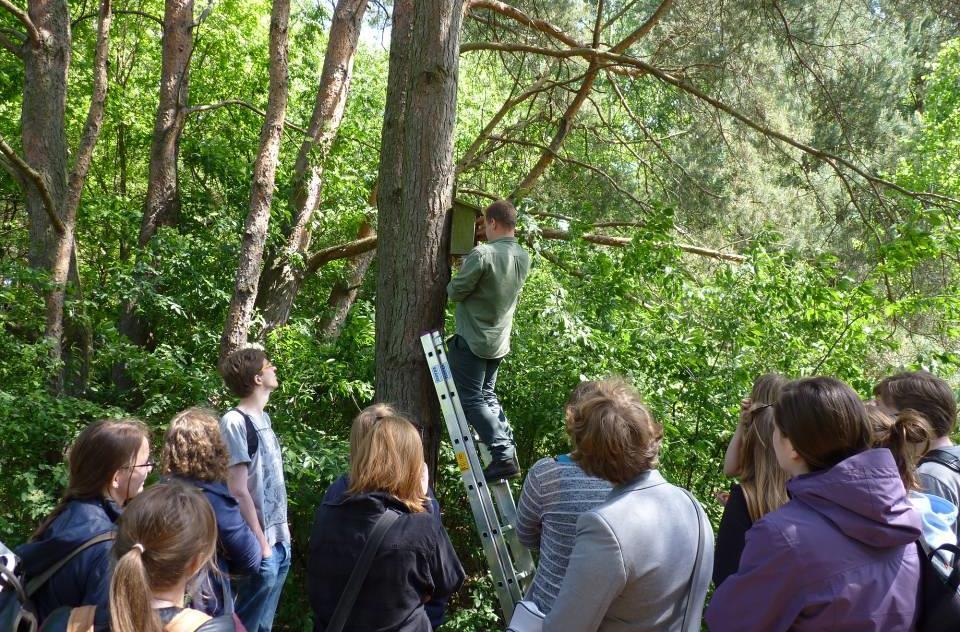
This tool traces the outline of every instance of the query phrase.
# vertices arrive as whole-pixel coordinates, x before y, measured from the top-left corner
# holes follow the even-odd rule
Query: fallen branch
[[[746,261],[746,257],[738,254],[723,252],[707,248],[676,242],[673,246],[684,252],[718,260],[740,263]],[[625,247],[632,243],[632,239],[628,238],[589,233],[579,236],[585,241],[600,245],[616,247]],[[544,238],[558,240],[571,241],[575,237],[568,231],[543,227],[541,234]]]

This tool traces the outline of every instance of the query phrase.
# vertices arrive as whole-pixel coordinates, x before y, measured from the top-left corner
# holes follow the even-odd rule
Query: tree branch
[[[75,163],[70,175],[64,216],[71,222],[76,213],[84,184],[91,162],[93,153],[102,127],[108,84],[108,69],[109,37],[112,20],[112,7],[111,0],[102,0],[100,4],[97,39],[93,69],[93,81],[91,101],[80,142],[77,149]]]
[[[618,44],[611,49],[611,52],[618,53],[622,53],[639,40],[647,35],[667,12],[673,3],[673,0],[663,0],[651,16],[637,29]]]
[[[306,263],[304,271],[304,276],[310,275],[314,273],[325,264],[332,261],[340,259],[349,258],[368,252],[376,248],[377,242],[377,235],[375,234],[370,236],[358,239],[350,242],[329,247],[319,251],[310,256]]]
[[[506,44],[497,42],[469,43],[460,47],[462,52],[474,50],[503,50],[525,52],[555,57],[566,58],[578,56],[587,59],[604,59],[620,65],[633,66],[689,94],[723,112],[763,135],[780,141],[816,158],[826,161],[833,161],[858,175],[867,181],[893,190],[915,199],[945,202],[960,207],[960,200],[942,194],[912,191],[893,182],[870,173],[848,160],[832,153],[806,144],[756,121],[729,105],[707,94],[693,85],[689,81],[674,76],[642,60],[625,55],[591,49],[578,49],[556,50],[523,45]]]
[[[22,48],[22,43],[17,43],[15,42],[2,32],[0,32],[0,46],[18,58],[23,59],[24,55]]]
[[[261,116],[266,117],[266,112],[247,102],[237,99],[228,99],[216,103],[189,107],[185,111],[186,115],[212,110],[231,105],[240,106]],[[308,135],[308,130],[298,125],[285,121],[283,127],[291,129],[305,135]]]
[[[0,137],[0,151],[23,179],[33,184],[40,194],[46,211],[55,230],[61,235],[66,232],[66,227],[57,212],[45,180],[42,175],[31,167],[8,145],[4,139]]]
[[[684,252],[718,260],[740,263],[746,261],[746,257],[738,254],[728,253],[689,244],[677,243],[671,245]],[[625,247],[632,243],[632,238],[619,237],[587,233],[579,237],[585,241],[600,245],[616,247]],[[551,228],[545,228],[541,230],[542,236],[547,239],[570,241],[575,238],[570,232]]]
[[[135,10],[114,10],[112,15],[133,15],[142,17],[157,23],[163,32],[164,24],[162,18],[143,11]],[[71,25],[71,29],[75,29],[78,24],[82,21],[90,18],[97,17],[98,13],[90,13],[88,14],[83,14],[72,21]]]
[[[523,25],[545,34],[573,48],[581,48],[585,45],[566,33],[561,29],[544,20],[531,17],[518,8],[496,0],[471,0],[468,4],[468,10],[479,9],[486,9],[510,18]]]
[[[18,7],[8,0],[0,0],[0,7],[5,8],[25,26],[29,40],[33,45],[39,45],[41,41],[41,36],[39,31],[30,18],[26,11]]]

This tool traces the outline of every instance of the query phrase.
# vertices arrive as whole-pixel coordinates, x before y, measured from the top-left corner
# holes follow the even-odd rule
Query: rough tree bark
[[[180,205],[178,169],[179,140],[183,129],[189,97],[189,65],[193,48],[193,0],[165,0],[160,90],[150,154],[148,186],[138,242],[141,249],[149,242],[160,226],[171,226],[176,224]]]
[[[185,121],[189,97],[189,66],[193,48],[193,0],[166,0],[163,21],[162,59],[159,97],[151,146],[146,199],[138,237],[138,256],[142,256],[146,247],[161,226],[174,226],[178,221],[180,202],[178,168],[179,142]],[[139,346],[147,346],[151,338],[149,324],[138,314],[136,301],[125,302],[118,325],[119,331],[128,339]],[[123,391],[131,386],[122,366],[114,367],[114,380]]]
[[[358,296],[364,278],[375,256],[375,249],[370,251],[360,254],[349,263],[344,277],[336,282],[330,293],[327,303],[327,311],[320,323],[319,329],[321,337],[327,340],[337,340],[351,309]],[[364,222],[358,231],[357,239],[362,239],[376,235],[373,228],[368,222]]]
[[[44,336],[50,348],[51,359],[58,368],[52,379],[51,388],[58,393],[64,392],[63,360],[64,310],[74,248],[76,217],[83,186],[101,127],[107,88],[107,58],[112,9],[111,0],[101,0],[91,102],[72,171],[68,174],[68,148],[65,122],[67,79],[71,58],[71,38],[69,10],[66,0],[31,0],[25,13],[4,4],[23,24],[27,31],[27,41],[18,54],[24,61],[24,88],[21,121],[24,156],[23,160],[0,138],[0,151],[26,190],[30,240],[28,264],[49,274],[49,286],[44,290],[45,312]]]
[[[395,3],[379,180],[378,213],[379,240],[376,318],[376,393],[379,400],[392,402],[422,423],[427,433],[424,438],[427,462],[434,471],[439,441],[439,408],[418,338],[423,332],[441,327],[446,300],[445,287],[450,275],[445,234],[452,199],[454,172],[452,149],[456,111],[460,30],[464,0],[408,0]]]
[[[254,165],[249,210],[246,222],[238,267],[236,272],[234,293],[229,307],[221,342],[220,356],[221,360],[246,342],[257,294],[274,190],[275,179],[288,95],[288,29],[290,6],[290,0],[274,0],[270,28],[270,73],[268,101],[265,120],[261,132],[259,150]]]
[[[319,203],[323,177],[323,166],[335,138],[342,119],[349,92],[353,66],[362,20],[368,0],[338,0],[334,13],[314,108],[306,138],[300,147],[294,169],[291,203],[294,212],[292,221],[284,230],[285,241],[281,251],[270,254],[268,263],[264,267],[259,284],[258,306],[262,309],[267,331],[284,324],[288,320],[293,303],[305,276],[303,267],[297,264],[308,257],[314,215]]]

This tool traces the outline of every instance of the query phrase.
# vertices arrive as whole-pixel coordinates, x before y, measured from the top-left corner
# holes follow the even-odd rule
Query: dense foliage
[[[908,191],[937,193],[941,203],[866,182],[730,120],[702,102],[649,76],[602,75],[551,169],[521,203],[523,240],[538,254],[517,314],[511,353],[502,365],[498,389],[516,434],[522,466],[566,450],[561,406],[577,380],[619,374],[633,380],[667,431],[661,466],[668,479],[692,489],[718,518],[714,493],[727,488],[719,468],[740,400],[757,374],[773,370],[792,376],[824,373],[841,377],[867,396],[874,381],[894,368],[923,366],[957,383],[960,369],[960,219],[954,199],[960,198],[960,43],[955,20],[896,3],[797,2],[677,3],[640,53],[692,79],[729,104],[808,144],[842,155]],[[78,215],[77,257],[80,285],[69,290],[67,394],[50,394],[51,365],[43,337],[45,276],[27,265],[29,231],[19,182],[0,171],[0,541],[18,544],[53,506],[64,483],[63,451],[82,426],[95,418],[131,415],[148,420],[158,440],[174,412],[197,403],[223,409],[231,404],[214,370],[246,214],[261,117],[247,108],[223,107],[190,114],[180,145],[181,212],[177,226],[163,228],[141,253],[136,242],[144,200],[160,62],[159,25],[130,12],[114,16],[106,117]],[[290,630],[310,630],[302,568],[311,516],[328,483],[346,467],[346,438],[351,416],[373,399],[375,278],[368,273],[342,333],[331,340],[318,334],[328,295],[349,265],[340,259],[306,279],[289,320],[264,340],[282,382],[269,407],[283,445],[294,536],[294,565],[277,620]],[[483,204],[483,194],[509,195],[547,144],[586,64],[483,49],[462,55],[455,159],[460,159],[502,103],[543,76],[558,84],[509,112],[458,175],[458,199]],[[367,203],[376,178],[389,55],[380,42],[385,15],[371,4],[342,126],[328,158],[314,243],[317,248],[349,241],[374,213]],[[266,102],[269,1],[221,0],[198,22],[190,86],[193,105],[240,98],[262,109]],[[447,526],[470,577],[452,605],[448,630],[496,629],[499,616],[451,454],[442,449],[435,483]],[[332,9],[326,3],[299,2],[292,18],[289,120],[298,125],[309,119]],[[85,2],[75,2],[67,124],[71,140],[79,136],[90,92],[95,26]],[[18,146],[23,67],[0,49],[0,137]],[[528,11],[588,41],[595,2],[519,3]],[[271,244],[281,242],[279,226],[290,216],[291,169],[301,136],[285,130],[271,222]],[[463,42],[522,40],[515,24],[484,14],[466,26]],[[118,317],[129,301],[153,324],[151,340],[141,346],[120,335]],[[613,40],[634,29],[657,3],[643,2],[611,27]],[[684,245],[743,255],[742,263],[697,256]],[[163,1],[141,0],[124,7],[160,17]],[[597,234],[622,239],[610,247],[584,237]],[[0,9],[0,34],[18,23]],[[604,10],[612,17],[627,3],[612,2]]]

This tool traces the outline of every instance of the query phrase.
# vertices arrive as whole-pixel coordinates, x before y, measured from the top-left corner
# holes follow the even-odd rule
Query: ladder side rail
[[[498,512],[501,525],[506,525],[510,528],[500,526],[511,552],[511,562],[517,582],[518,600],[523,598],[523,593],[532,580],[535,569],[532,556],[529,550],[520,542],[516,527],[518,521],[516,505],[508,482],[488,483],[491,498]],[[469,426],[455,385],[453,381],[445,346],[439,332],[432,332],[433,345],[446,382],[464,441],[470,440],[476,454],[476,444],[472,430]],[[476,466],[480,465],[478,455]]]
[[[514,572],[509,547],[504,538],[493,503],[486,486],[472,442],[464,440],[459,421],[452,404],[453,399],[443,378],[443,369],[437,360],[436,350],[428,336],[423,336],[422,342],[452,445],[484,551],[505,616],[508,621],[518,600],[517,579]]]

